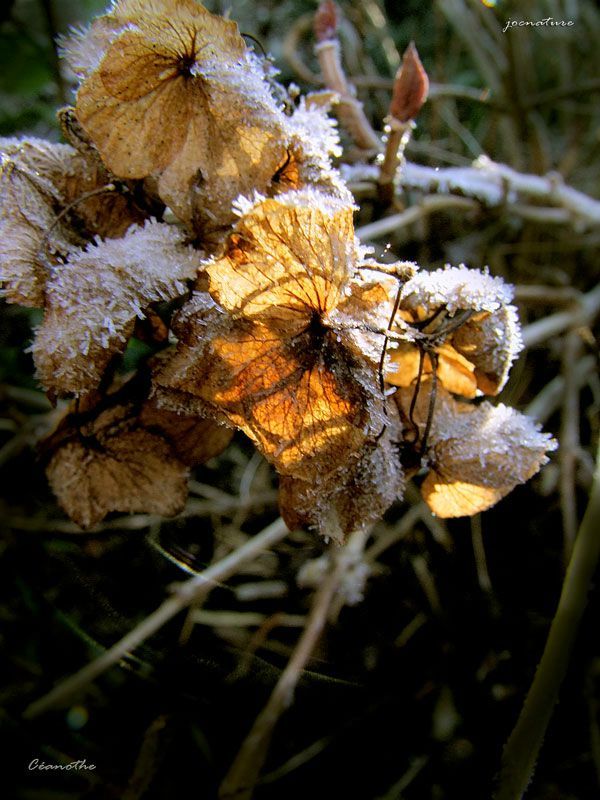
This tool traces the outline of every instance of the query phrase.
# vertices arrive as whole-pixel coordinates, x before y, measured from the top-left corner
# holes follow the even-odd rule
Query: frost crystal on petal
[[[153,302],[170,300],[184,293],[185,281],[195,276],[199,261],[194,250],[183,245],[181,232],[167,225],[150,221],[144,228],[133,228],[121,239],[100,241],[70,255],[69,262],[57,268],[46,289],[47,310],[45,318],[37,333],[32,349],[40,380],[48,391],[58,395],[71,393],[82,394],[96,387],[112,357],[124,350],[137,316],[142,318],[144,308]]]
[[[9,301],[29,306],[42,306],[44,302],[44,289],[52,265],[58,262],[73,245],[82,241],[79,237],[57,218],[61,208],[61,195],[51,180],[60,170],[65,145],[52,146],[39,140],[23,143],[14,139],[0,140],[0,280],[3,294]]]
[[[494,277],[487,273],[461,265],[457,267],[450,266],[430,272],[420,271],[405,285],[403,292],[403,306],[408,307],[424,306],[426,310],[432,311],[441,306],[445,306],[451,315],[460,310],[486,311],[493,312],[510,303],[513,298],[513,288],[498,277]]]

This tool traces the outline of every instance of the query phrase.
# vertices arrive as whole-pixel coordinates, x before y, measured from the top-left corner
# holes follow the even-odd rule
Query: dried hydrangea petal
[[[40,160],[36,156],[29,164],[20,158],[18,139],[0,140],[0,281],[3,295],[10,301],[28,306],[42,306],[44,302],[44,292],[51,266],[62,258],[74,244],[81,242],[80,238],[57,218],[61,208],[60,195],[52,183],[40,170]]]
[[[73,427],[62,432],[63,440],[50,458],[46,471],[51,486],[62,508],[82,528],[87,529],[97,524],[110,512],[144,512],[170,516],[182,510],[187,496],[187,469],[175,456],[165,439],[141,427],[128,406],[118,406],[104,411],[91,421],[79,426],[73,421]]]
[[[185,281],[194,277],[199,266],[196,252],[183,244],[183,234],[170,226],[150,221],[144,228],[132,228],[123,238],[101,241],[71,255],[68,263],[57,268],[46,289],[46,315],[37,333],[32,349],[39,377],[46,389],[54,395],[81,394],[96,388],[113,356],[123,351],[137,318],[143,316],[145,307],[156,301],[172,300],[186,291]]]
[[[441,388],[437,390],[433,418],[427,445],[426,462],[430,470],[421,488],[424,498],[434,513],[441,517],[469,516],[491,507],[521,483],[531,479],[548,460],[546,453],[557,448],[557,444],[549,434],[541,432],[538,425],[529,417],[505,405],[494,406],[487,402],[475,405],[456,400]],[[413,413],[413,419],[422,437],[429,412],[431,381],[422,386]],[[408,418],[413,392],[405,389],[397,392],[397,400],[404,418]]]
[[[253,201],[238,200],[238,209],[242,216],[229,239],[224,255],[205,264],[210,280],[210,292],[225,309],[249,318],[258,317],[289,322],[295,321],[304,324],[313,312],[325,314],[335,308],[341,298],[341,292],[356,268],[359,252],[353,230],[353,208],[330,196],[310,190],[286,193],[273,200],[258,197]]]
[[[285,153],[284,117],[271,94],[260,61],[248,50],[234,23],[216,16],[192,1],[155,0],[151,3],[118,2],[109,16],[124,25],[116,37],[108,42],[103,57],[95,70],[87,71],[77,95],[76,115],[112,173],[121,178],[156,177],[159,196],[180,218],[202,230],[216,230],[232,222],[231,205],[238,193],[267,188]]]
[[[387,422],[387,428],[379,439],[365,442],[361,450],[345,462],[344,466],[329,472],[323,479],[309,481],[283,475],[280,479],[279,500],[281,513],[288,526],[292,529],[304,526],[314,529],[324,536],[340,543],[357,528],[366,527],[377,521],[393,503],[402,496],[404,489],[404,475],[399,462],[395,455],[395,446],[392,442],[392,432],[395,428],[395,420],[390,416]]]
[[[461,267],[454,267],[427,273],[418,273],[405,283],[395,328],[408,342],[392,343],[386,364],[386,380],[393,385],[406,388],[416,381],[420,368],[424,377],[431,373],[433,356],[437,362],[437,376],[444,388],[457,395],[473,398],[480,394],[497,395],[505,384],[511,367],[522,346],[517,311],[509,302],[512,297],[512,287],[486,273]],[[453,319],[462,312],[468,314],[458,327],[453,327]],[[445,325],[450,329],[444,334]]]
[[[174,453],[183,464],[192,467],[203,463],[220,454],[229,444],[233,436],[233,431],[211,419],[174,412],[158,406],[154,400],[148,400],[144,405],[139,415],[139,419],[144,428],[152,432],[159,432],[169,443]]]
[[[167,407],[219,416],[246,433],[282,476],[293,478],[293,495],[300,497],[310,490],[313,505],[301,512],[314,523],[335,506],[349,520],[351,504],[336,488],[345,469],[347,488],[362,475],[356,461],[380,438],[390,424],[376,370],[383,338],[380,332],[376,355],[349,333],[365,326],[364,320],[388,323],[392,307],[391,288],[396,282],[368,270],[359,275],[365,252],[354,237],[352,209],[338,199],[309,189],[268,200],[259,197],[237,203],[241,218],[225,246],[223,255],[206,263],[212,298],[198,292],[179,314],[173,327],[180,340],[176,353],[155,377],[159,401]],[[382,488],[379,496],[389,498]],[[286,514],[293,514],[288,502]]]
[[[483,313],[471,318],[452,335],[452,347],[472,363],[478,389],[486,395],[497,395],[505,385],[512,365],[523,347],[517,309],[512,305],[507,305],[492,313]]]

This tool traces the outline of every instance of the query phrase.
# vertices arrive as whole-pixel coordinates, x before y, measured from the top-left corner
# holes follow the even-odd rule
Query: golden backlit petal
[[[336,307],[344,287],[356,267],[357,249],[354,234],[351,208],[316,192],[306,190],[283,195],[276,199],[260,200],[243,208],[244,213],[229,239],[224,255],[207,264],[211,293],[225,309],[249,318],[255,317],[291,320],[301,317],[309,321],[314,312],[325,314]]]
[[[494,505],[514,487],[501,488],[479,485],[457,480],[450,481],[438,473],[433,469],[426,477],[421,487],[421,491],[423,498],[433,513],[442,518],[449,518],[469,516],[485,511]]]
[[[387,428],[379,439],[366,441],[362,447],[338,469],[326,474],[317,474],[312,481],[285,476],[280,478],[279,499],[281,513],[288,526],[292,529],[305,526],[314,529],[327,538],[340,543],[355,529],[371,525],[381,517],[393,502],[401,497],[404,489],[404,475],[396,455],[396,445],[391,441],[395,438],[397,421],[391,412]]]
[[[196,323],[201,334],[198,338],[188,329],[187,341],[180,342],[177,353],[155,378],[161,403],[171,408],[219,414],[248,435],[279,472],[309,480],[340,466],[373,434],[368,423],[367,393],[359,378],[361,369],[346,361],[334,336],[327,334],[316,348],[310,332],[282,338],[280,330],[249,320],[232,320],[217,311],[208,312]]]
[[[394,348],[389,350],[385,380],[392,385],[402,388],[410,387],[416,382],[419,372],[419,367],[421,360],[420,348],[411,343],[398,342]],[[421,370],[423,378],[431,374],[432,369],[430,357],[425,353]]]
[[[150,75],[154,82],[154,88],[139,98],[128,101],[106,92],[100,71],[93,73],[78,91],[76,111],[78,119],[99,150],[104,162],[112,173],[121,178],[143,178],[153,173],[159,173],[170,163],[181,148],[186,138],[189,118],[188,93],[182,77],[162,81],[159,76],[160,68],[150,66]],[[123,73],[123,80],[127,82],[131,58],[115,58]],[[201,141],[199,147],[207,142]]]
[[[97,525],[110,511],[143,512],[171,516],[183,508],[187,494],[187,469],[174,456],[165,439],[140,427],[128,408],[119,406],[100,413],[95,419],[79,427],[73,419],[73,428],[63,431],[63,439],[51,456],[47,468],[49,482],[61,506],[78,525],[85,529]]]
[[[468,398],[474,398],[477,393],[477,383],[474,373],[474,368],[472,364],[449,344],[445,343],[435,349],[438,361],[437,372],[438,377],[443,386],[451,393]]]

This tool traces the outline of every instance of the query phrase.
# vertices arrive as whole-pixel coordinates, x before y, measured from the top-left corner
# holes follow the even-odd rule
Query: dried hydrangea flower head
[[[338,487],[361,483],[365,525],[377,517],[400,491],[402,478],[399,464],[395,465],[389,436],[376,437],[394,422],[386,416],[377,373],[377,359],[361,341],[365,312],[382,328],[389,318],[396,282],[366,280],[358,275],[366,253],[354,236],[351,205],[313,190],[301,190],[270,199],[259,198],[239,204],[241,217],[228,240],[223,254],[206,263],[211,298],[198,294],[181,313],[175,329],[180,341],[177,354],[156,378],[162,400],[176,408],[195,408],[200,412],[217,414],[248,434],[281,475],[310,485],[320,496],[319,520],[310,519],[317,526],[334,516],[343,535],[352,516],[336,508],[350,497]],[[372,472],[367,499],[364,459],[390,464],[384,485],[377,483],[377,474]]]
[[[431,378],[423,384],[415,402],[414,388],[403,388],[396,393],[395,398],[408,432],[415,425],[417,432],[416,447],[422,443],[425,449],[419,453],[428,473],[421,487],[422,496],[433,512],[442,518],[469,516],[488,509],[513,490],[516,486],[529,480],[548,460],[546,453],[557,448],[557,443],[529,417],[502,404],[493,407],[488,401],[477,405],[456,399],[442,387],[438,387],[435,398],[435,411],[431,417],[431,383]],[[428,440],[424,443],[425,429]]]
[[[430,375],[435,362],[438,381],[450,392],[469,398],[482,394],[497,395],[506,383],[511,365],[522,348],[516,308],[510,302],[513,296],[512,287],[487,273],[461,266],[428,272],[419,272],[404,285],[395,327],[397,333],[409,341],[392,342],[386,372],[386,382],[399,387],[409,387],[420,377]]]
[[[193,223],[197,229],[216,229],[232,222],[231,203],[240,192],[249,192],[256,188],[265,190],[285,155],[285,139],[282,134],[283,115],[272,96],[260,62],[248,49],[234,22],[213,15],[194,0],[119,0],[109,14],[93,23],[88,34],[77,34],[71,43],[62,44],[66,57],[83,79],[76,98],[75,114],[111,172],[121,178],[156,178],[159,197],[184,221]],[[89,39],[94,55],[86,59],[81,56]]]

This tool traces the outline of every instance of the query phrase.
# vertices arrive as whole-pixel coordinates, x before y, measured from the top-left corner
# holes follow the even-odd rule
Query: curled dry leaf
[[[476,405],[456,400],[442,388],[437,388],[433,417],[427,440],[426,453],[421,454],[429,471],[421,487],[423,498],[435,514],[441,517],[469,516],[488,509],[513,490],[518,484],[526,482],[547,462],[546,452],[556,449],[557,443],[530,418],[502,404],[494,406],[487,402]],[[415,426],[418,432],[417,449],[426,429],[431,400],[431,380],[421,384],[410,422],[410,410],[414,395],[414,389],[401,389],[394,395],[408,431]]]
[[[64,45],[70,60],[84,80],[77,94],[76,116],[113,174],[122,178],[156,178],[158,195],[183,221],[192,222],[197,229],[212,231],[232,222],[231,203],[239,193],[266,189],[285,156],[286,146],[282,129],[283,115],[272,97],[261,63],[247,48],[234,22],[213,15],[194,0],[153,0],[149,3],[119,0],[109,14],[94,23],[89,32],[94,57],[82,57],[86,37],[78,33],[72,46]]]
[[[348,489],[368,447],[378,452],[376,441],[388,422],[378,380],[376,361],[360,349],[355,329],[362,328],[362,318],[353,321],[350,311],[376,297],[380,317],[388,321],[392,305],[391,291],[374,292],[370,284],[363,285],[355,276],[365,254],[354,236],[351,207],[312,190],[245,204],[244,213],[229,238],[223,255],[205,264],[213,300],[198,293],[180,316],[175,329],[181,340],[174,358],[157,377],[161,401],[177,408],[191,408],[217,414],[248,434],[281,474],[312,485],[314,498],[319,491],[332,496],[334,486],[344,468],[349,468]],[[399,492],[400,476],[381,489],[384,504]],[[302,496],[303,488],[295,483],[288,496]],[[321,510],[316,506],[310,518],[313,523]],[[343,508],[339,497],[331,505]]]
[[[46,315],[32,346],[32,350],[39,377],[47,391],[53,395],[83,394],[96,388],[112,358],[123,351],[133,330],[136,318],[144,316],[144,310],[151,302],[171,300],[185,293],[187,280],[195,277],[198,266],[198,257],[193,249],[183,244],[183,233],[171,226],[149,221],[144,228],[131,228],[122,239],[111,239],[91,244],[84,250],[72,253],[68,262],[56,269],[46,288]]]
[[[422,378],[432,373],[432,353],[437,366],[437,378],[449,392],[472,399],[479,394],[497,395],[505,385],[511,366],[522,347],[517,311],[511,303],[513,289],[500,279],[475,270],[460,267],[417,274],[404,285],[395,329],[410,341],[396,343],[389,353],[386,375],[387,382],[399,387],[409,387],[416,381],[420,370]]]

